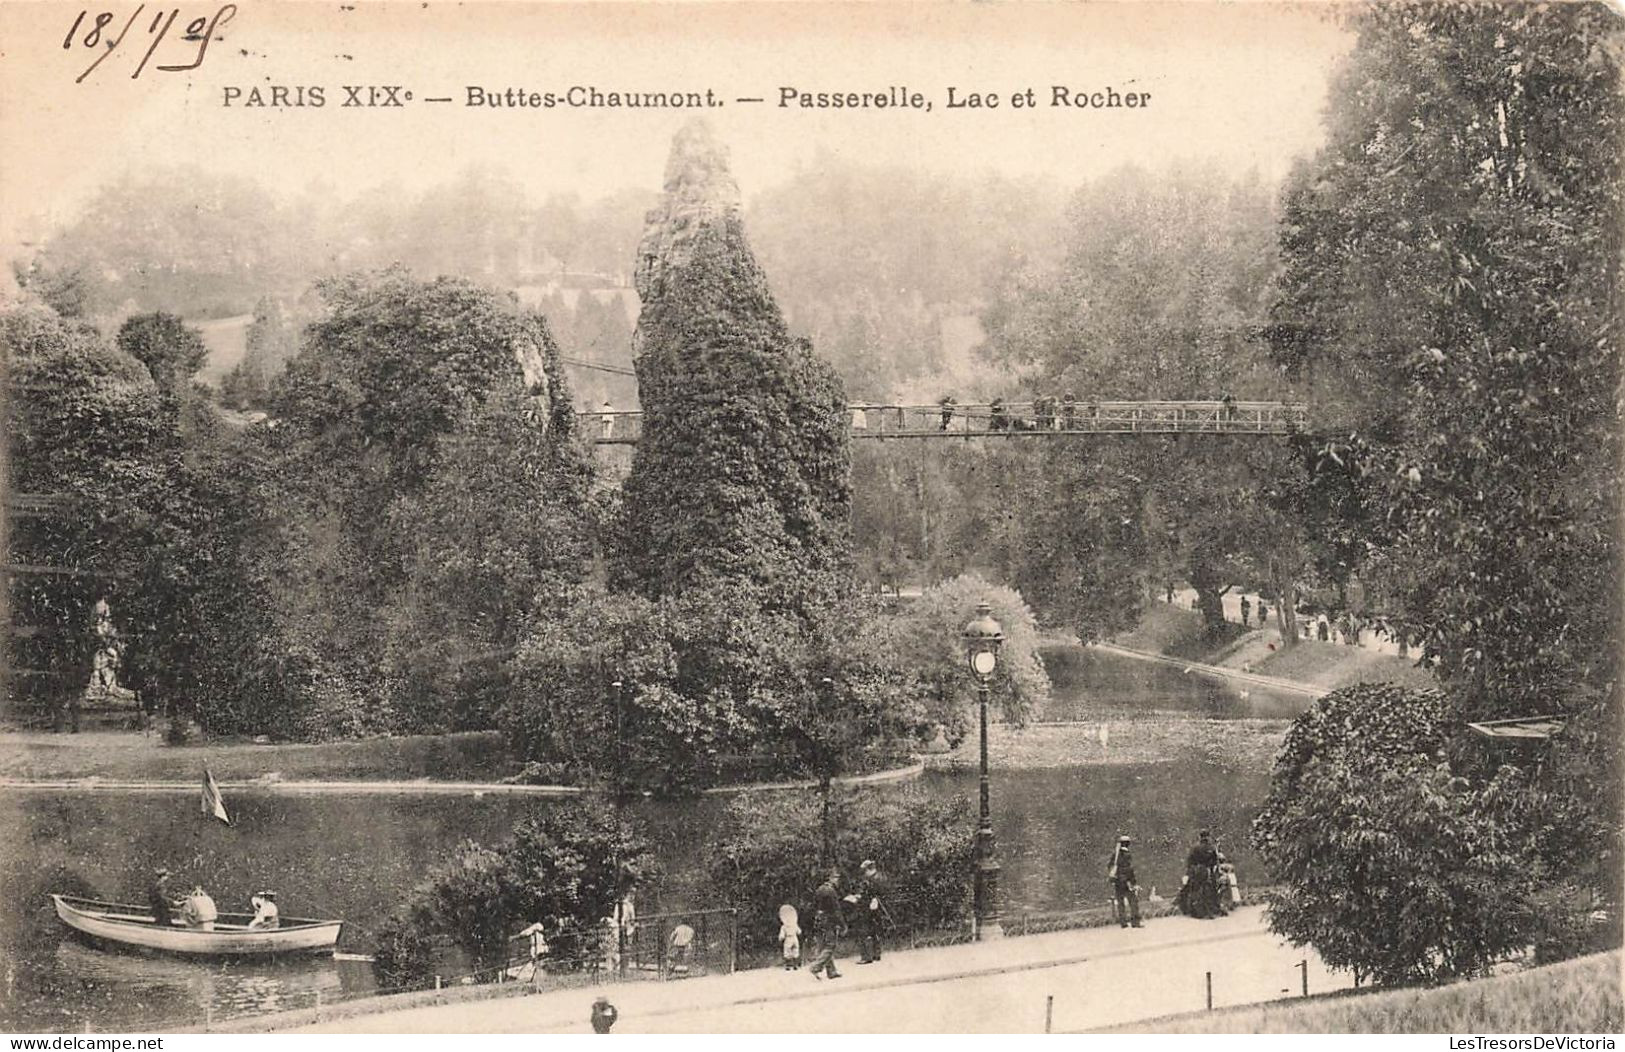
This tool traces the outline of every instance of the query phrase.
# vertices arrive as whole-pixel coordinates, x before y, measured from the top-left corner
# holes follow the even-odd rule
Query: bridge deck
[[[851,434],[854,439],[927,439],[993,437],[1053,437],[1067,435],[1189,433],[1280,436],[1303,431],[1308,411],[1303,403],[1223,401],[1106,401],[1098,402],[974,403],[954,406],[853,404],[849,407]],[[596,445],[636,444],[642,435],[641,411],[596,411],[578,413],[578,418]]]

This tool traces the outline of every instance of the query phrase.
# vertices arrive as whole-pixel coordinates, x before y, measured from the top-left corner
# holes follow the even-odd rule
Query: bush
[[[508,940],[525,925],[539,921],[547,924],[551,951],[559,962],[584,960],[591,948],[582,941],[596,930],[599,919],[611,914],[622,887],[654,877],[658,867],[648,842],[638,827],[600,800],[541,805],[535,815],[516,824],[512,837],[493,849],[467,839],[415,889],[409,903],[384,927],[374,968],[381,984],[388,978],[396,985],[421,981],[429,967],[430,942],[436,935],[451,939],[483,977],[493,974],[506,963]]]
[[[890,884],[885,900],[893,935],[961,928],[968,916],[974,828],[970,804],[962,798],[947,802],[933,801],[922,794],[866,791],[832,800],[832,816],[836,830],[836,862],[851,884],[863,859],[874,859]],[[796,905],[802,914],[804,932],[809,926],[814,891],[829,871],[820,858],[822,802],[815,794],[776,794],[743,797],[728,807],[719,837],[708,853],[707,874],[728,903],[738,909],[741,952],[761,951],[773,945],[778,930],[777,909],[784,903]]]
[[[375,980],[381,991],[397,991],[428,987],[434,973],[435,953],[435,940],[427,929],[420,911],[409,907],[395,911],[379,928],[373,953],[372,969]]]
[[[1312,944],[1326,963],[1385,983],[1432,982],[1478,974],[1527,945],[1537,917],[1530,901],[1540,872],[1526,806],[1531,798],[1522,773],[1507,767],[1481,786],[1454,774],[1443,759],[1447,724],[1443,697],[1436,691],[1412,691],[1386,685],[1360,685],[1327,695],[1293,723],[1275,767],[1268,800],[1253,825],[1253,839],[1275,879],[1285,886],[1269,914],[1270,928],[1299,944]]]

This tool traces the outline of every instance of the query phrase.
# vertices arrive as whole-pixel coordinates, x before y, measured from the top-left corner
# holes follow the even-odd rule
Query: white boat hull
[[[166,927],[158,925],[150,912],[139,906],[51,895],[59,919],[70,928],[93,939],[141,949],[186,956],[270,956],[332,953],[342,930],[342,920],[286,920],[276,929],[248,929],[248,915],[223,915],[210,932],[177,924]]]

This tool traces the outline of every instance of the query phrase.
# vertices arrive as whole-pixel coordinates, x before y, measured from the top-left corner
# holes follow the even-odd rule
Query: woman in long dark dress
[[[1219,916],[1222,912],[1218,897],[1217,879],[1218,854],[1212,843],[1210,833],[1205,830],[1200,833],[1199,842],[1188,854],[1186,880],[1180,892],[1180,907],[1183,912],[1192,917],[1204,919]]]

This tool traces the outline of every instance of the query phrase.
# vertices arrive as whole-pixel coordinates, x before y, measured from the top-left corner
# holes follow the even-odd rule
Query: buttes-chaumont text
[[[810,110],[870,110],[901,109],[931,112],[939,100],[947,111],[1050,108],[1094,109],[1143,108],[1150,106],[1151,92],[1119,90],[1113,87],[1089,89],[1060,85],[1000,92],[952,86],[943,89],[940,99],[929,98],[925,92],[899,86],[869,91],[813,91],[791,86],[778,87],[773,97],[720,96],[716,90],[631,92],[576,85],[560,92],[466,86],[459,97],[423,95],[400,85],[371,84],[338,86],[304,85],[224,86],[222,105],[229,108],[401,108],[418,102],[461,103],[464,108],[501,109],[711,109],[731,103],[765,103],[781,109]]]

